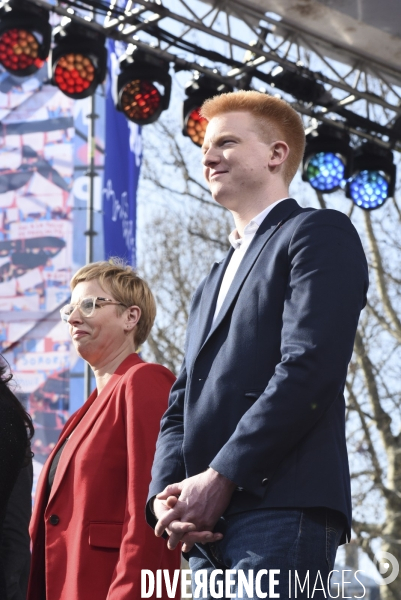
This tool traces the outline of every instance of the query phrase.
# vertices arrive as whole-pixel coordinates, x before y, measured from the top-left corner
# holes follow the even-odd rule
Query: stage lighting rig
[[[393,155],[391,150],[381,147],[371,142],[366,142],[355,152],[353,165],[352,178],[347,182],[346,193],[347,197],[353,200],[356,205],[365,210],[372,210],[378,208],[383,205],[387,198],[392,197],[394,193],[396,174],[396,168],[393,162]]]
[[[156,56],[135,49],[132,53],[125,54],[120,61],[120,73],[117,79],[117,108],[124,113],[127,119],[139,125],[151,124],[158,119],[162,111],[168,109],[171,91],[171,77],[169,73],[169,62]],[[164,89],[163,94],[160,89],[161,85]]]
[[[200,75],[197,71],[192,79],[187,83],[185,90],[187,97],[183,104],[183,135],[189,137],[194,144],[202,147],[207,124],[207,120],[200,115],[200,109],[205,100],[220,94],[232,91],[233,88],[225,84],[220,83],[206,76]]]
[[[349,135],[346,133],[326,125],[321,125],[306,136],[306,143],[305,152],[303,160],[303,168],[302,179],[310,183],[313,188],[325,193],[331,193],[343,186],[350,175],[352,162],[352,150],[349,144],[350,140]]]
[[[299,67],[299,71],[291,71],[282,67],[281,65],[277,65],[267,74],[263,74],[258,71],[257,76],[260,79],[286,93],[290,94],[295,98],[304,102],[315,104],[326,103],[330,99],[330,95],[326,90],[324,86],[311,76],[309,72],[303,72],[302,67]]]
[[[49,67],[49,75],[51,82],[55,85],[66,95],[74,99],[81,99],[92,95],[99,84],[103,82],[106,74],[107,58],[107,52],[105,46],[105,36],[100,32],[87,28],[75,22],[70,22],[56,29],[54,33],[54,39],[55,45],[51,53],[51,59]]]
[[[42,67],[49,54],[51,39],[51,27],[49,23],[49,12],[45,9],[20,0],[11,0],[0,9],[0,62],[7,71],[19,77],[32,75]]]

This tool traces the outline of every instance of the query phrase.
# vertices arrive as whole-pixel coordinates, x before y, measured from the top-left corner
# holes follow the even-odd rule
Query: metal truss
[[[284,97],[304,116],[306,128],[313,128],[323,121],[348,132],[356,144],[363,138],[373,141],[382,146],[401,151],[401,72],[367,58],[340,45],[335,45],[289,24],[273,13],[264,13],[242,0],[217,0],[208,4],[198,0],[145,0],[86,0],[70,0],[52,3],[45,0],[27,0],[57,14],[102,32],[107,37],[134,45],[143,50],[169,60],[177,71],[197,71],[214,79],[240,89],[258,89]]]

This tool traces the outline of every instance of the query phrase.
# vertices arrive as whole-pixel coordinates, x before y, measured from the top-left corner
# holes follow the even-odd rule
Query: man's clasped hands
[[[223,534],[212,532],[218,520],[226,509],[237,485],[210,467],[209,467],[206,471],[177,483],[169,485],[154,498],[153,510],[158,520],[155,530],[156,536],[161,537],[166,530],[169,537],[167,545],[169,549],[173,550],[181,540],[183,544],[182,550],[186,552],[190,551],[194,544],[199,543],[203,544],[216,542],[222,539]]]

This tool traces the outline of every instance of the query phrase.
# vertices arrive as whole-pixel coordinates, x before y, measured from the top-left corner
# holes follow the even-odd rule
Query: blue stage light
[[[308,164],[306,166],[306,179],[314,189],[324,192],[331,192],[339,188],[344,183],[345,164],[344,159],[339,155],[332,152],[319,152],[309,158]]]
[[[310,184],[314,189],[324,193],[331,193],[344,186],[351,173],[353,155],[348,133],[327,124],[323,124],[306,135],[306,144],[303,162],[303,166],[302,179]]]
[[[364,170],[359,172],[349,183],[349,191],[351,198],[356,205],[364,209],[371,210],[379,207],[387,200],[389,193],[389,182],[384,173],[377,171]]]
[[[347,181],[346,190],[346,196],[352,200],[357,206],[365,210],[372,210],[380,207],[385,203],[388,198],[393,196],[394,192],[396,175],[396,168],[393,162],[393,155],[391,150],[371,142],[365,142],[355,151],[352,174],[351,178]]]

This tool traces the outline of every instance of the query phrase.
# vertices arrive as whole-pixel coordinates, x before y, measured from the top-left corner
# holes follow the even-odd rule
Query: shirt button
[[[49,523],[54,526],[58,524],[60,520],[58,516],[54,514],[49,517]]]
[[[261,483],[262,486],[266,486],[268,483],[268,478],[264,478]]]

